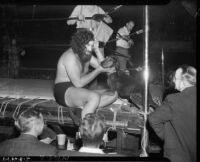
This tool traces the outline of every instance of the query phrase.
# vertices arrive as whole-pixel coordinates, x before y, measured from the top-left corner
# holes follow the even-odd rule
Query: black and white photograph
[[[196,59],[198,39],[199,7],[196,0],[166,0],[159,3],[146,3],[119,4],[97,3],[87,3],[65,4],[22,2],[9,1],[0,3],[0,158],[4,161],[30,161],[34,159],[42,161],[97,160],[115,161],[131,159],[135,161],[184,162],[197,162],[197,117],[196,92],[197,64]]]

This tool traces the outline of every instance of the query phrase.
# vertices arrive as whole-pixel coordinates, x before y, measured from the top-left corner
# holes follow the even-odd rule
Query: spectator
[[[164,140],[164,156],[168,158],[173,162],[195,162],[196,160],[196,101],[196,70],[194,67],[183,65],[176,70],[173,77],[173,81],[175,85],[175,89],[176,89],[180,92],[172,94],[167,96],[161,106],[157,108],[154,112],[149,115],[149,121],[152,127],[160,138]]]
[[[20,114],[18,118],[17,118],[15,122],[15,126],[19,129],[21,133],[19,137],[12,139],[7,140],[1,143],[0,148],[0,155],[3,156],[53,156],[57,155],[57,150],[54,146],[43,143],[39,141],[37,137],[42,133],[44,126],[44,122],[42,114],[32,108],[29,108]]]
[[[18,78],[19,76],[20,69],[21,67],[21,56],[24,56],[25,54],[25,50],[18,47],[17,44],[16,39],[13,38],[11,41],[11,45],[9,49],[9,55],[8,60],[9,58],[8,62],[9,70],[9,77],[14,78]]]
[[[90,113],[86,115],[84,119],[83,119],[79,129],[83,145],[79,150],[79,152],[91,153],[95,153],[104,154],[104,152],[99,148],[101,143],[102,143],[104,134],[105,132],[105,124],[103,120],[103,118],[98,115],[93,113]]]

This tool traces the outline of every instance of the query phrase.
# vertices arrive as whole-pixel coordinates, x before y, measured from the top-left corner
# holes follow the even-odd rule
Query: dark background
[[[66,19],[71,13],[75,5],[55,5],[51,4],[47,5],[41,4],[15,4],[1,4],[1,26],[0,24],[1,29],[0,33],[1,41],[3,36],[8,33],[17,39],[18,46],[24,48],[27,54],[22,59],[23,67],[30,68],[51,68],[55,69],[59,57],[69,46],[70,39],[72,34],[76,30],[75,26],[68,26],[66,23]],[[188,64],[196,66],[196,32],[197,28],[195,15],[196,9],[196,0],[190,0],[188,4],[194,7],[187,11],[187,5],[183,5],[183,0],[173,0],[166,5],[149,5],[149,54],[150,64],[157,69],[161,69],[161,52],[163,48],[165,59],[164,63],[166,70],[171,69],[182,64]],[[111,15],[113,22],[110,26],[115,32],[129,20],[133,20],[136,25],[133,32],[144,28],[144,23],[145,19],[144,12],[144,5],[124,5]],[[143,65],[144,41],[144,33],[133,36],[132,38],[136,44],[131,48],[132,60],[135,66]],[[111,51],[115,50],[115,42],[109,43],[105,46],[106,54],[107,55],[115,54]],[[117,5],[100,5],[105,11],[109,11],[113,7]],[[115,38],[114,33],[110,39]],[[3,55],[1,51],[0,57]]]

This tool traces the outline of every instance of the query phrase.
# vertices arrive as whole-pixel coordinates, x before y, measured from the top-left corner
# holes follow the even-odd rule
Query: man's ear
[[[174,77],[181,79],[182,78],[182,74],[183,70],[180,68],[178,68],[175,73]]]
[[[188,85],[188,82],[185,78],[184,76],[183,79],[181,81],[184,87]]]
[[[79,128],[79,130],[80,131],[76,132],[76,139],[80,139],[81,137],[82,131],[83,130]]]
[[[43,121],[43,116],[41,112],[39,115],[39,116]]]

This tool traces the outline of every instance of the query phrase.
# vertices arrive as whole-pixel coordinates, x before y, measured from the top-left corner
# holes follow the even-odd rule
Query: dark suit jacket
[[[189,87],[179,93],[172,94],[166,97],[166,98],[162,105],[149,115],[149,121],[152,127],[160,138],[164,140],[164,152],[165,156],[169,158],[173,162],[195,162],[196,160],[196,103],[196,87]]]
[[[56,147],[41,142],[35,137],[31,135],[23,134],[21,134],[18,138],[10,139],[0,143],[0,156],[52,156],[57,155],[57,151]]]

